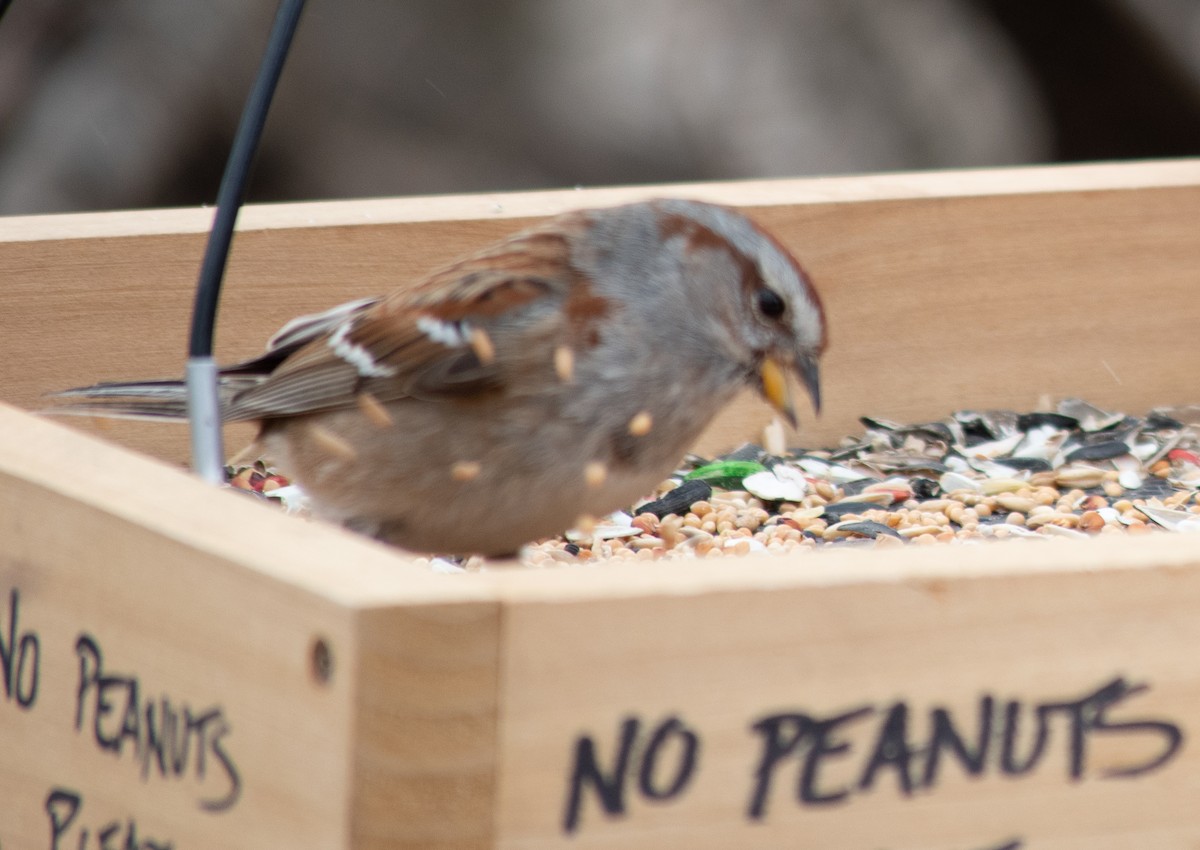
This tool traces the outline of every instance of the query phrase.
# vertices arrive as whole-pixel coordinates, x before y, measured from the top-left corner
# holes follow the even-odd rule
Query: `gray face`
[[[658,326],[670,329],[665,336],[693,359],[714,361],[709,370],[723,374],[726,380],[758,381],[762,364],[768,359],[799,376],[819,408],[817,362],[825,343],[824,318],[819,298],[794,258],[776,240],[739,212],[725,207],[693,201],[667,199],[590,212],[590,216],[600,236],[579,256],[588,277],[608,281],[613,288],[632,289],[623,298],[651,315]],[[629,339],[629,348],[639,349],[639,339]],[[652,357],[654,352],[646,349],[643,356]]]
[[[766,329],[774,344],[773,348],[781,352],[789,349],[815,357],[824,349],[825,333],[823,311],[818,296],[797,262],[776,240],[739,212],[726,207],[679,199],[669,199],[655,203],[658,208],[690,219],[724,238],[743,256],[754,265],[761,285],[779,295],[785,309],[779,317],[783,322],[772,321],[770,316],[764,315],[760,303],[753,304],[750,313],[759,320],[758,326]]]

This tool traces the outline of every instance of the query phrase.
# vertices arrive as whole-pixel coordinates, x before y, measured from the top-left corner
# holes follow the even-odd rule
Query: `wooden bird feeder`
[[[0,221],[0,371],[0,848],[373,848],[835,848],[939,850],[1195,847],[1200,839],[1200,538],[1177,533],[1131,539],[837,551],[813,555],[438,575],[401,553],[204,485],[183,471],[184,427],[44,418],[29,412],[46,392],[93,381],[180,373],[193,284],[211,212],[199,209],[14,218]],[[1128,413],[1196,401],[1200,314],[1200,159],[1160,162],[248,207],[242,214],[218,330],[221,360],[251,356],[287,317],[390,289],[445,261],[558,211],[671,193],[743,206],[800,256],[821,289],[831,321],[823,419],[803,422],[806,444],[831,444],[864,414],[923,421],[963,408],[1032,408],[1041,395],[1076,396]],[[758,437],[768,412],[749,397],[733,406],[703,441],[709,450]],[[230,449],[249,440],[246,428],[229,429]]]

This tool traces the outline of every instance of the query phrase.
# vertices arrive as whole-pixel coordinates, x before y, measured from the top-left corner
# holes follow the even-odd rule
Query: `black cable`
[[[220,290],[236,219],[247,188],[247,177],[265,122],[267,113],[304,5],[304,0],[281,0],[257,78],[248,98],[233,144],[218,193],[216,213],[200,272],[197,288],[189,344],[189,357],[205,357],[211,355]]]
[[[265,122],[267,113],[304,5],[304,0],[281,0],[257,78],[246,102],[218,193],[216,210],[198,279],[189,342],[189,354],[186,372],[187,401],[194,472],[212,484],[225,482],[219,390],[219,371],[212,357],[216,316],[222,281],[239,209],[245,195],[249,171]]]

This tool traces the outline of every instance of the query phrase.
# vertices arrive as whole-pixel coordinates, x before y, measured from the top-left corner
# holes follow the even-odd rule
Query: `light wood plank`
[[[415,787],[429,800],[469,800],[486,814],[468,830],[465,817],[453,822],[477,840],[488,829],[495,689],[495,603],[488,588],[434,575],[395,552],[323,524],[291,518],[233,491],[218,491],[163,464],[0,404],[0,627],[0,847],[45,847],[56,816],[60,846],[99,847],[99,831],[116,822],[115,846],[122,846],[133,822],[139,841],[220,848],[382,846],[373,836],[415,835],[423,839],[445,828],[446,805],[399,807],[397,795]],[[163,699],[176,723],[175,754],[181,766],[160,766],[150,735],[165,736]],[[466,737],[458,726],[439,732],[439,720],[472,717],[480,733]],[[318,677],[313,658],[318,641],[329,650],[329,681]],[[184,744],[184,710],[198,720]],[[230,804],[216,813],[203,807],[216,801]],[[433,793],[457,787],[458,798]],[[422,839],[388,846],[426,846]]]
[[[364,610],[359,618],[359,691],[355,702],[354,795],[350,813],[353,825],[350,845],[358,850],[475,850],[495,846],[495,795],[498,749],[498,656],[501,651],[499,603],[479,603],[394,607]]]
[[[1100,543],[1010,544],[632,567],[436,576],[406,557],[319,523],[304,523],[58,424],[0,406],[0,656],[12,693],[0,689],[0,847],[45,846],[51,825],[45,799],[55,787],[78,791],[84,805],[59,842],[74,847],[111,821],[181,847],[729,847],[996,848],[1191,847],[1200,841],[1194,719],[1200,712],[1200,677],[1193,657],[1200,592],[1199,544],[1185,535]],[[244,218],[220,329],[223,352],[248,356],[287,315],[385,288],[558,209],[669,191],[742,204],[794,246],[819,281],[835,324],[826,373],[827,416],[797,439],[832,440],[865,411],[909,420],[941,415],[954,407],[1031,406],[1040,393],[1077,394],[1137,413],[1151,404],[1191,401],[1200,182],[1197,161],[1137,164],[250,208]],[[0,327],[3,399],[33,406],[38,394],[70,383],[175,371],[207,214],[204,210],[0,221],[0,260],[11,285]],[[749,724],[782,711],[825,717],[865,705],[869,712],[837,729],[848,750],[822,760],[819,791],[860,783],[882,718],[899,700],[909,707],[913,746],[927,743],[930,710],[944,706],[969,735],[981,695],[1033,705],[1077,699],[1118,678],[1148,689],[1117,696],[1104,718],[1138,725],[1088,731],[1081,781],[1071,781],[1064,710],[1058,708],[1042,762],[1028,775],[1001,777],[994,748],[978,780],[947,754],[938,783],[903,794],[895,766],[878,769],[874,787],[827,808],[794,800],[803,745],[781,759],[758,822],[747,816],[763,739]],[[242,792],[229,812],[209,814],[197,802],[219,799],[229,775],[210,739],[205,777],[146,778],[129,747],[115,757],[94,743],[95,686],[85,686],[83,729],[75,730],[82,633],[102,649],[106,672],[137,675],[142,697],[220,709]],[[573,745],[591,735],[607,767],[623,719],[640,717],[624,819],[605,816],[587,785],[575,830],[563,832]],[[702,745],[692,780],[667,795],[684,737],[670,729],[644,785],[670,799],[648,801],[637,776],[656,724],[677,715]],[[120,426],[103,434],[178,462],[181,429]],[[1166,763],[1137,778],[1101,779],[1105,770],[1147,764],[1176,727],[1184,744]],[[753,437],[764,415],[743,405],[709,445]],[[311,659],[317,639],[332,648],[332,679],[322,684]],[[119,728],[119,681],[100,728]],[[32,637],[37,635],[37,698],[33,698]]]
[[[140,841],[221,848],[274,846],[327,847],[342,844],[349,831],[347,812],[353,678],[340,670],[326,686],[315,681],[309,669],[310,646],[318,638],[332,645],[334,657],[353,655],[352,613],[333,600],[246,567],[259,557],[251,550],[240,557],[192,543],[195,536],[219,537],[200,512],[195,529],[172,535],[169,507],[157,518],[131,516],[129,492],[163,483],[153,474],[140,476],[150,462],[132,457],[124,481],[110,473],[100,482],[68,432],[37,440],[45,422],[21,431],[8,411],[0,428],[25,451],[41,453],[43,478],[24,476],[0,461],[0,628],[6,645],[35,640],[39,651],[27,656],[29,708],[0,690],[0,736],[5,758],[0,774],[0,840],[6,848],[51,846],[50,795],[66,795],[52,806],[59,823],[59,846],[98,846],[100,830],[117,823],[113,846],[122,846],[132,828]],[[174,510],[186,511],[190,479],[153,492],[159,502],[181,500]],[[169,736],[174,728],[174,744],[161,767],[150,736]],[[266,511],[238,502],[233,513],[244,527]],[[219,812],[204,807],[219,800],[230,804]],[[202,501],[228,494],[204,492]],[[194,718],[187,739],[187,710]],[[117,480],[126,492],[111,492]]]
[[[1195,611],[1200,602],[1200,543],[1176,539],[1116,544],[1003,544],[969,550],[937,547],[870,562],[859,553],[833,554],[781,566],[775,559],[744,560],[735,567],[616,568],[608,575],[509,576],[504,636],[499,848],[766,848],[786,845],[954,850],[1008,846],[1054,850],[1127,847],[1188,848],[1200,840],[1194,800],[1200,789],[1200,757],[1190,745],[1200,711],[1200,668],[1187,648],[1200,638]],[[1037,706],[1081,699],[1118,680],[1146,691],[1121,693],[1100,712],[1112,729],[1083,732],[1080,777],[1072,778],[1072,717],[1066,708],[1050,711],[1045,751],[1027,774],[1013,775],[1001,769],[1005,703],[1020,703],[1016,753],[1024,760],[1033,746]],[[766,759],[768,733],[752,726],[775,716],[780,743],[795,742],[796,722],[779,716],[800,712],[825,721],[861,708],[862,716],[831,728],[826,745],[846,750],[821,756],[809,790],[816,795],[847,794],[838,804],[800,801],[801,768],[815,741],[814,732],[776,761]],[[934,781],[926,782],[932,710],[944,708],[972,749],[979,739],[981,697],[994,697],[993,732],[979,775],[972,778],[952,751],[943,748]],[[577,809],[570,804],[580,740],[591,739],[604,777],[614,777],[623,721],[640,722],[625,774],[620,814],[605,811],[595,782],[584,782]],[[1182,734],[1182,745],[1162,767],[1135,778],[1101,778],[1110,770],[1148,765],[1173,743],[1162,728],[1114,728],[1116,723],[1169,723]],[[697,736],[699,754],[678,795],[652,800],[639,783],[645,764],[653,766],[650,789],[662,794],[684,768],[682,727]],[[909,751],[871,773],[869,766],[898,702],[908,711],[903,733],[888,739]],[[754,806],[759,767],[771,765],[760,812]],[[680,723],[656,749],[652,734],[673,719]],[[1084,722],[1097,723],[1095,699]]]
[[[830,314],[832,346],[825,362],[825,415],[815,423],[806,410],[800,443],[826,443],[856,429],[856,417],[865,413],[905,419],[943,416],[951,407],[1032,406],[1041,394],[1080,395],[1134,411],[1187,399],[1187,390],[1161,366],[1160,344],[1186,355],[1197,315],[1189,292],[1200,257],[1200,160],[975,171],[249,207],[242,216],[220,317],[218,354],[227,361],[254,354],[273,330],[293,315],[403,284],[444,262],[562,209],[668,194],[708,198],[745,207],[795,250],[818,282]],[[208,210],[11,218],[0,225],[0,266],[6,274],[6,309],[0,320],[1,391],[8,402],[35,408],[44,392],[98,380],[178,374]],[[85,424],[112,439],[181,462],[186,457],[184,428],[137,423]],[[756,434],[770,417],[764,406],[744,401],[700,445],[707,452]],[[251,439],[244,426],[229,436],[230,451]]]

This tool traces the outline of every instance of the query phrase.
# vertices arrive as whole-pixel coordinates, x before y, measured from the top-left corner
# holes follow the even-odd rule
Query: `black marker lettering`
[[[819,771],[823,760],[846,753],[850,747],[849,742],[834,738],[834,731],[875,711],[867,705],[822,720],[802,713],[788,713],[769,716],[754,723],[751,729],[763,737],[764,743],[755,772],[755,781],[747,811],[748,818],[760,821],[764,816],[774,774],[784,760],[798,755],[806,743],[796,788],[799,802],[811,805],[830,804],[843,800],[850,792],[849,787],[821,790],[819,786]]]
[[[77,731],[81,731],[83,727],[85,700],[91,688],[95,686],[99,679],[102,662],[101,652],[95,640],[88,635],[82,634],[77,638],[75,650],[80,662],[77,692],[77,701],[75,727]]]
[[[100,846],[100,850],[119,850],[116,846],[110,843],[110,839],[117,833],[120,828],[120,823],[116,821],[112,821],[103,827],[97,832],[97,837]]]
[[[699,746],[699,739],[696,733],[686,727],[679,717],[671,717],[656,728],[646,748],[639,773],[639,789],[644,796],[653,800],[667,800],[681,793],[692,777],[696,768]],[[671,737],[679,737],[682,749],[673,778],[665,787],[659,787],[653,781],[660,758],[662,748],[668,743]]]
[[[44,806],[50,821],[51,835],[51,850],[58,850],[61,837],[70,827],[79,813],[81,798],[78,793],[62,788],[54,788],[47,797]]]
[[[931,712],[932,732],[921,784],[926,787],[936,784],[942,752],[950,750],[969,776],[979,776],[983,773],[988,757],[991,742],[995,699],[987,694],[979,702],[976,739],[973,752],[956,728],[950,711],[944,708],[936,708]]]
[[[797,751],[812,721],[806,714],[773,714],[753,724],[751,729],[764,738],[764,743],[755,773],[755,783],[747,813],[749,818],[757,820],[763,818],[772,780],[776,769],[781,762]]]
[[[211,745],[214,754],[224,770],[230,785],[229,790],[224,797],[218,799],[201,801],[202,808],[214,812],[224,811],[234,806],[240,797],[241,787],[240,775],[233,760],[226,751],[224,747],[223,738],[232,730],[223,720],[220,727],[213,737]]]
[[[847,785],[834,790],[819,791],[818,787],[819,769],[823,760],[846,753],[850,748],[850,742],[833,738],[834,731],[839,727],[875,712],[872,707],[862,707],[822,720],[810,719],[810,736],[812,741],[806,753],[799,780],[798,795],[800,802],[812,805],[838,803],[849,795],[850,789]]]
[[[1041,710],[1034,712],[1036,723],[1036,732],[1028,756],[1023,760],[1019,759],[1016,753],[1022,707],[1020,701],[1012,700],[1005,703],[1001,745],[1000,769],[1003,773],[1013,776],[1020,776],[1032,770],[1044,753],[1048,737],[1048,732],[1045,714]]]
[[[10,590],[7,635],[7,639],[0,628],[0,676],[3,680],[5,698],[9,700],[15,699],[18,706],[23,709],[30,709],[36,701],[40,676],[40,642],[37,633],[32,631],[21,632],[18,625],[19,613],[19,592],[15,587]]]
[[[219,705],[197,712],[187,705],[175,706],[168,697],[144,698],[140,680],[134,675],[117,675],[106,672],[103,653],[97,640],[84,632],[76,640],[79,671],[76,698],[75,728],[82,733],[86,728],[99,748],[121,755],[127,750],[132,750],[144,782],[152,776],[181,779],[190,776],[203,784],[208,777],[211,755],[228,784],[220,795],[206,794],[197,802],[202,809],[213,812],[225,811],[235,805],[241,794],[241,778],[227,741],[233,729]]]
[[[563,823],[564,832],[571,833],[578,828],[585,788],[590,785],[594,789],[605,812],[610,815],[622,815],[625,811],[625,800],[624,796],[625,780],[633,744],[641,725],[637,718],[630,717],[622,721],[616,755],[612,767],[606,775],[597,760],[595,741],[589,736],[581,736],[576,742]]]
[[[1110,768],[1102,774],[1103,778],[1130,778],[1150,772],[1164,765],[1174,757],[1183,745],[1184,737],[1181,727],[1170,722],[1158,720],[1137,720],[1118,722],[1110,721],[1107,717],[1107,711],[1114,701],[1098,707],[1090,728],[1099,733],[1119,733],[1148,734],[1162,738],[1162,748],[1156,756],[1142,763]],[[1114,683],[1121,692],[1120,699],[1148,690],[1148,685],[1129,685],[1119,677]]]
[[[876,741],[876,745],[858,783],[859,790],[867,790],[873,786],[876,773],[883,768],[889,768],[895,770],[900,789],[904,796],[911,796],[914,786],[911,770],[912,761],[915,754],[908,741],[908,708],[905,703],[899,702],[892,705],[887,714]]]

